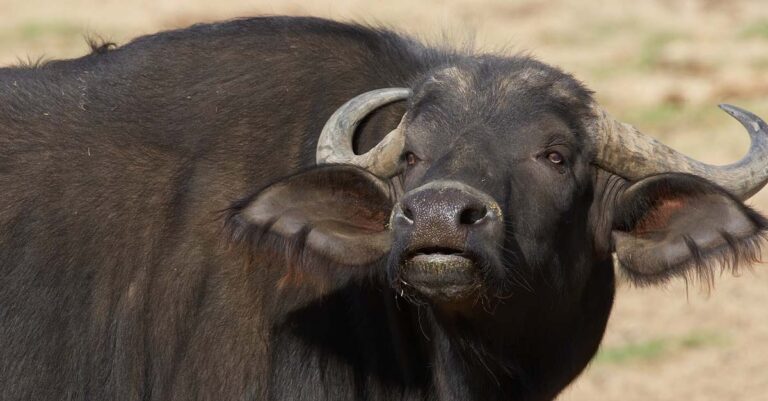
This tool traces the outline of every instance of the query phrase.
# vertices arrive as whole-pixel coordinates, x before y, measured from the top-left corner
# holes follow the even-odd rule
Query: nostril
[[[401,205],[395,215],[395,222],[402,226],[409,226],[414,223],[413,218],[413,214],[410,208]]]
[[[413,220],[413,214],[410,208],[409,207],[405,207],[402,209],[402,213],[404,217],[405,217],[412,222]]]
[[[474,206],[463,209],[459,217],[460,224],[466,225],[470,225],[475,224],[482,220],[487,214],[487,210],[485,206],[476,207]]]

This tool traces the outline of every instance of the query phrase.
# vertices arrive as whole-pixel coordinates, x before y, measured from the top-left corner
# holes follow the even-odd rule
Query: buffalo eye
[[[408,166],[414,166],[417,162],[419,160],[417,156],[413,153],[412,152],[408,152],[405,156],[405,159]]]
[[[559,165],[563,164],[565,161],[563,155],[558,152],[554,151],[553,152],[549,152],[546,156],[548,161],[554,164]]]

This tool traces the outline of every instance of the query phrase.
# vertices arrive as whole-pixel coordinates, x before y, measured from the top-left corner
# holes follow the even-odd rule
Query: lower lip
[[[418,269],[425,273],[440,274],[450,272],[455,272],[463,270],[471,270],[475,264],[469,259],[459,255],[433,254],[420,254],[408,259],[405,264],[406,269]]]
[[[479,278],[475,263],[470,259],[457,255],[435,254],[419,254],[408,259],[402,264],[401,280],[404,285],[433,300],[452,301],[462,299],[475,290],[479,284]]]

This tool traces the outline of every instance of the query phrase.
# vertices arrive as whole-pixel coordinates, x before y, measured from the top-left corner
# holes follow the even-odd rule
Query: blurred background
[[[29,61],[78,57],[89,51],[84,36],[93,36],[123,44],[137,36],[208,21],[265,14],[314,15],[387,26],[431,42],[474,43],[478,49],[491,52],[525,52],[574,74],[596,92],[597,97],[613,114],[685,153],[718,165],[739,159],[748,148],[748,138],[742,127],[715,106],[722,101],[742,106],[768,119],[768,0],[645,0],[641,1],[425,0],[323,0],[303,1],[171,0],[121,1],[113,0],[0,0],[0,66]],[[664,288],[640,289],[621,283],[602,349],[587,371],[558,398],[563,401],[600,400],[768,400],[768,266],[758,265],[736,277],[722,273],[711,292],[694,283],[674,282]],[[762,191],[747,203],[768,214],[768,191]]]

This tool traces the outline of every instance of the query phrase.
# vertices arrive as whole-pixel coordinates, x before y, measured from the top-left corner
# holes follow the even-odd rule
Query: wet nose
[[[462,246],[467,235],[476,230],[488,230],[489,226],[499,225],[501,221],[498,207],[493,199],[480,191],[461,183],[460,182],[436,182],[416,189],[406,194],[395,209],[393,220],[395,228],[410,229],[421,242],[438,244],[442,243],[460,245]]]
[[[401,217],[400,222],[406,225],[421,223],[448,225],[456,227],[480,224],[485,221],[489,211],[487,206],[480,200],[460,190],[445,190],[433,189],[424,191],[404,197],[400,204]]]

